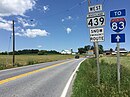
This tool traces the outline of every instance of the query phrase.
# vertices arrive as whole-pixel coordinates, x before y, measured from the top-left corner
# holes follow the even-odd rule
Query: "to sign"
[[[92,28],[96,27],[100,27],[105,25],[105,16],[103,12],[102,13],[100,12],[101,13],[88,14],[87,17],[87,23],[88,27]]]
[[[104,41],[104,29],[102,28],[92,28],[94,29],[90,29],[90,41],[93,42],[100,41]]]
[[[100,3],[99,5],[90,6],[88,7],[89,9],[90,14],[92,12],[102,11],[102,5]]]
[[[125,34],[111,34],[111,41],[112,43],[116,43],[125,42]]]
[[[113,31],[117,32],[121,32],[125,27],[126,26],[126,22],[124,18],[114,18],[116,19],[112,19],[110,23],[110,25]]]
[[[124,9],[120,9],[122,10],[118,10],[110,11],[110,17],[119,17],[127,15],[126,14],[126,10]]]

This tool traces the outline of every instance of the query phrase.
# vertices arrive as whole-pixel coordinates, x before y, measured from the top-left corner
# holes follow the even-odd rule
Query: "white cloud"
[[[72,16],[68,16],[67,19],[68,20],[72,20]]]
[[[8,21],[0,17],[0,29],[3,29],[8,31],[12,31],[12,21]]]
[[[68,34],[73,30],[71,28],[67,28],[66,30]]]
[[[36,47],[41,48],[42,48],[42,45],[39,45]]]
[[[47,36],[49,34],[46,30],[34,29],[27,29],[25,35],[26,36],[32,38],[33,38],[37,36]]]
[[[19,33],[15,33],[16,36],[23,36],[23,35]]]
[[[27,22],[27,20],[22,18],[18,18],[18,22],[22,24],[24,28],[25,27],[30,27],[28,26],[33,27],[37,25],[33,23],[32,23],[31,19],[30,21],[28,20]]]
[[[4,16],[17,15],[24,15],[27,10],[32,10],[36,3],[35,0],[0,0],[0,16]]]
[[[68,16],[62,19],[60,20],[63,22],[69,20],[73,20],[72,16]]]
[[[20,36],[29,37],[30,38],[34,38],[38,36],[45,37],[43,36],[48,36],[49,34],[46,30],[36,29],[28,29],[24,31],[23,30],[22,28],[21,32],[23,33],[17,33],[14,35]]]
[[[64,22],[66,20],[63,19],[60,21]]]
[[[49,5],[45,5],[47,6],[43,6],[43,10],[45,14],[46,12],[47,11],[49,10]]]

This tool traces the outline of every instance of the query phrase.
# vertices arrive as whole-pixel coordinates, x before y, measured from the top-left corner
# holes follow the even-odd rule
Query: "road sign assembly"
[[[111,20],[110,25],[113,31],[117,32],[121,32],[125,27],[126,26],[126,22],[125,18],[115,18]]]
[[[92,28],[94,29],[90,29],[90,40],[91,42],[95,42],[104,41],[104,29],[102,28]]]
[[[96,63],[97,61],[97,84],[100,85],[100,70],[99,59],[99,55],[98,42],[100,41],[104,41],[104,29],[102,28],[97,28],[100,27],[105,26],[105,16],[104,12],[100,12],[98,11],[102,11],[102,4],[98,4],[100,5],[88,6],[89,15],[88,13],[87,18],[87,24],[88,28],[92,28],[90,30],[90,41],[93,42],[94,42],[95,46],[96,50],[95,48],[96,54],[95,53],[96,57],[96,61],[97,59]],[[96,12],[98,13],[95,13]]]
[[[102,5],[100,3],[99,5],[89,6],[88,9],[90,13],[93,12],[102,11]]]
[[[124,9],[120,9],[122,10],[118,10],[110,11],[110,17],[117,17],[126,16],[126,10]]]
[[[121,75],[120,71],[121,73],[120,68],[120,43],[125,42],[125,34],[121,34],[120,32],[124,29],[126,25],[126,21],[125,18],[120,18],[118,17],[125,16],[126,16],[126,10],[124,9],[120,9],[122,10],[116,10],[110,11],[110,17],[117,17],[119,18],[115,18],[110,21],[110,25],[113,31],[114,31],[118,34],[112,34],[111,37],[111,42],[113,43],[117,43],[116,48],[117,46],[117,74],[118,88],[119,93],[120,91],[120,78],[121,80],[120,73]]]
[[[111,34],[111,42],[114,43],[118,43],[125,42],[125,34]]]
[[[88,14],[87,17],[87,24],[89,28],[100,27],[105,25],[105,16],[104,12],[100,12],[98,13]]]

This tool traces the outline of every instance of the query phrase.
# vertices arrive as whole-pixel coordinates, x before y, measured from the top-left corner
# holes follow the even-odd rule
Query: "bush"
[[[0,70],[2,70],[6,68],[7,67],[3,64],[0,64]]]
[[[31,65],[35,63],[33,60],[29,60],[27,63],[27,65]]]
[[[31,60],[27,62],[27,65],[31,65],[39,63],[38,61]]]
[[[14,66],[11,64],[7,64],[5,69],[13,68]]]
[[[19,67],[23,66],[23,65],[19,63],[15,63],[16,68],[17,67]]]

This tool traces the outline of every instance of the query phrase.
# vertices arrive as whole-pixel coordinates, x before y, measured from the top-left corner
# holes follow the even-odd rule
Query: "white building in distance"
[[[72,50],[63,50],[62,49],[61,54],[72,54]]]

